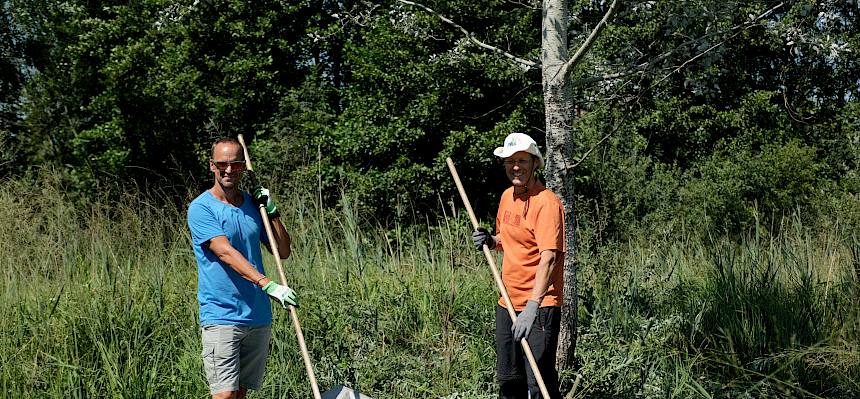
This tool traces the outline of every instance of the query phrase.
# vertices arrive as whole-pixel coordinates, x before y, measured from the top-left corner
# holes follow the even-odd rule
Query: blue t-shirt
[[[223,325],[246,325],[255,326],[271,324],[272,314],[268,296],[258,287],[251,282],[243,278],[228,265],[223,263],[204,243],[218,236],[225,236],[233,247],[237,250],[260,272],[264,273],[261,249],[261,242],[268,243],[260,214],[256,205],[247,193],[243,193],[244,200],[241,207],[235,207],[219,201],[207,190],[196,198],[189,206],[188,223],[191,232],[193,247],[198,267],[198,300],[200,307],[200,325],[218,324]]]

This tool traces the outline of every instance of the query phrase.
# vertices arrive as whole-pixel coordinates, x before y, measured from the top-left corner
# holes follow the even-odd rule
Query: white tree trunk
[[[559,196],[564,207],[565,225],[565,239],[567,250],[564,265],[564,302],[557,355],[557,365],[560,370],[573,365],[575,350],[577,324],[577,303],[578,303],[574,236],[574,180],[570,169],[573,146],[572,118],[573,100],[572,90],[563,70],[563,66],[568,60],[568,49],[567,30],[569,19],[568,3],[564,0],[543,0],[542,34],[542,53],[541,58],[543,89],[545,108],[547,161],[546,174],[548,187]]]

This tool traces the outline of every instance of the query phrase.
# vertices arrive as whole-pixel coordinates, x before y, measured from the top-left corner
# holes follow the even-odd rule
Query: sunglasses
[[[219,171],[224,171],[231,167],[233,171],[240,171],[244,170],[245,166],[245,161],[220,161],[210,160],[216,167]]]

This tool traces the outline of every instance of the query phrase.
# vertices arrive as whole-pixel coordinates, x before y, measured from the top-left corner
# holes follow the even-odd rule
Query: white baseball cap
[[[497,147],[493,154],[501,158],[507,158],[517,152],[524,151],[538,157],[538,167],[542,167],[544,163],[542,156],[535,141],[529,136],[523,133],[511,133],[506,138],[502,147]]]

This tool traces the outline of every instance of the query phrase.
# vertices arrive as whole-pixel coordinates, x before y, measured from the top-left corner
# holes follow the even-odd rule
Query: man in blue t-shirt
[[[269,216],[274,237],[281,257],[285,260],[290,254],[290,238],[279,218],[278,209],[268,191],[258,184],[253,191],[253,196],[240,190],[239,186],[245,166],[244,152],[240,143],[233,138],[222,138],[213,143],[209,167],[214,177],[214,185],[195,199],[189,206],[188,221],[198,268],[198,300],[200,307],[203,364],[213,399],[244,398],[248,389],[260,389],[270,344],[272,315],[269,297],[273,298],[284,307],[288,304],[297,305],[296,294],[292,289],[274,282],[265,276],[262,260],[261,243],[270,249],[268,240],[258,206],[263,203]]]

